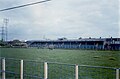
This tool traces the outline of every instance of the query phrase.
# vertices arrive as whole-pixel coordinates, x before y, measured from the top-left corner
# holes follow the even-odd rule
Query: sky
[[[119,22],[120,24],[119,17],[119,0],[52,0],[47,2],[30,6],[25,7],[17,9],[1,12],[0,13],[0,27],[2,27],[4,23],[3,24],[3,19],[5,18],[9,19],[8,28],[8,40],[20,39],[21,40],[31,40],[50,39],[55,39],[65,37],[69,39],[78,39],[79,37],[86,38],[90,37],[97,38],[101,37],[105,38],[110,37],[120,37],[120,29]],[[40,1],[44,1],[42,0],[0,0],[0,9],[2,9],[6,8],[20,5],[30,3]]]

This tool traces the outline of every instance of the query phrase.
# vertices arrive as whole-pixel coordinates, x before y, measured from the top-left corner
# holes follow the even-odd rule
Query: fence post
[[[5,79],[5,58],[3,58],[2,61],[2,79]]]
[[[44,79],[47,79],[48,77],[48,67],[47,62],[44,62]]]
[[[23,60],[21,60],[20,63],[20,79],[23,79]]]
[[[75,79],[78,79],[78,65],[75,65]]]
[[[116,79],[119,79],[119,69],[116,69]]]

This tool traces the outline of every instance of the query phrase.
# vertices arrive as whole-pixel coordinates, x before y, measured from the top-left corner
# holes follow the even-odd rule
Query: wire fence
[[[5,69],[6,79],[17,79],[21,76],[19,76],[20,72],[20,62],[19,61],[21,60],[12,59],[14,58],[8,58],[10,59],[5,59]]]
[[[24,70],[24,79],[43,79],[44,77],[44,63],[35,61],[24,61],[24,68],[23,66]]]
[[[116,76],[116,69],[115,68],[103,67],[87,66],[79,66],[79,79],[117,79]]]
[[[48,63],[48,78],[51,79],[75,79],[75,65],[62,64],[56,63]]]
[[[35,61],[23,60],[19,60],[11,58],[0,58],[0,79],[120,79],[120,72],[119,74],[120,68],[103,67],[99,66],[90,66],[78,65],[74,65],[57,63],[43,62]]]

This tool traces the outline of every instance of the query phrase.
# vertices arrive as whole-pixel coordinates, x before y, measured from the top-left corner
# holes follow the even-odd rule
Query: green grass
[[[49,63],[48,65],[49,68],[48,73],[49,79],[74,79],[75,67],[74,65],[65,65],[68,64],[74,64],[83,65],[98,66],[102,66],[113,67],[120,68],[120,63],[119,65],[120,59],[120,52],[118,51],[104,51],[86,50],[74,50],[56,49],[52,50],[46,49],[27,48],[0,48],[0,53],[1,57],[10,58],[20,59],[24,59],[24,74],[34,75],[32,74],[37,75],[43,78],[43,63],[37,63],[26,61],[29,60],[36,60],[40,62],[46,62],[44,61],[50,62],[67,63],[65,64],[61,64]],[[80,65],[79,70],[79,78],[82,79],[114,79],[115,77],[115,70],[113,69],[95,68],[85,67],[81,67]],[[7,59],[6,62],[6,70],[9,70],[17,73],[18,75],[12,74],[6,74],[9,79],[19,79],[19,71],[20,61],[18,60],[15,61],[11,59]],[[24,76],[24,79],[30,79],[30,77],[26,76]]]
[[[120,67],[120,51],[102,51],[86,50],[74,50],[56,49],[52,50],[46,49],[39,49],[31,48],[33,49],[27,48],[29,49],[23,48],[0,48],[1,53],[1,57],[12,58],[21,59],[36,60],[40,61],[41,62],[47,61],[48,62],[56,62],[63,63],[74,64],[85,65],[100,66],[116,67]]]

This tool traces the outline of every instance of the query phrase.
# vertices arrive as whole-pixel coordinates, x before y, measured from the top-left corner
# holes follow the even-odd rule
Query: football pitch
[[[120,68],[120,51],[107,51],[91,50],[82,50],[66,49],[55,49],[51,50],[49,49],[45,49],[29,48],[0,48],[0,55],[1,57],[10,58],[20,59],[35,60],[42,62],[56,62],[60,63],[73,64],[83,65],[98,66],[117,67]]]

